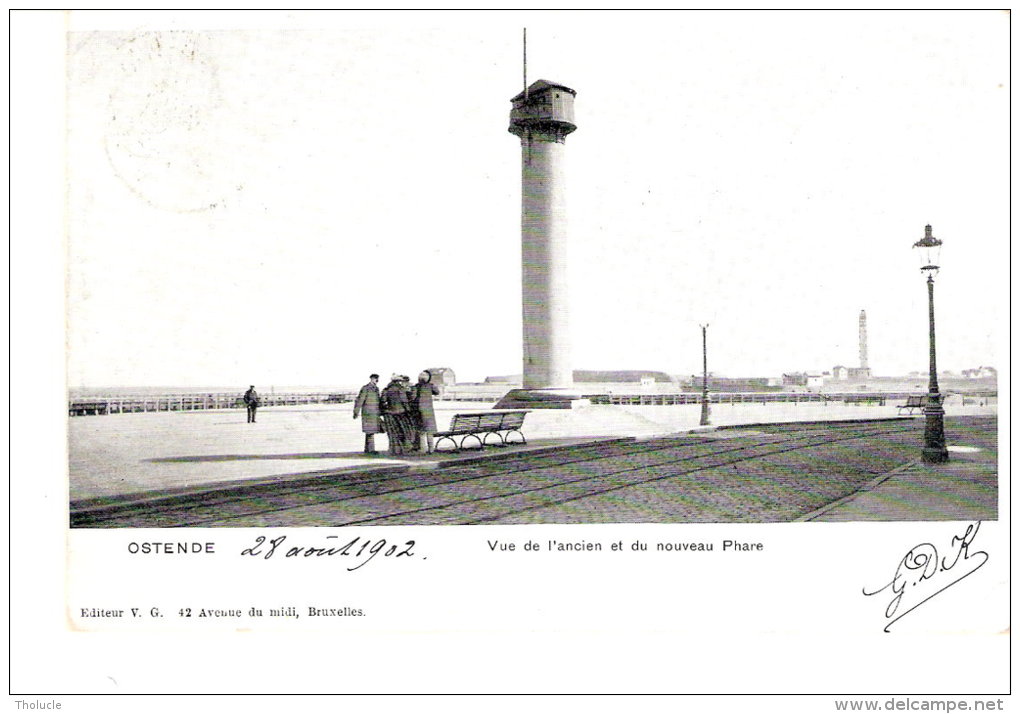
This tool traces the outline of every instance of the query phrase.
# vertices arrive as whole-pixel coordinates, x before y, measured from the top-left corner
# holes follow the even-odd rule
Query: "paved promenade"
[[[879,477],[855,494],[821,509],[802,520],[842,522],[853,521],[892,521],[945,520],[949,514],[955,520],[989,520],[997,518],[998,472],[996,434],[949,422],[954,428],[948,429],[950,462],[940,464],[928,464],[916,460]]]
[[[199,492],[228,485],[293,482],[335,473],[429,468],[461,459],[478,460],[478,452],[397,458],[363,455],[360,423],[352,418],[350,404],[260,409],[258,424],[245,424],[243,411],[180,412],[80,417],[69,419],[70,495],[77,508],[89,504],[144,500],[161,494]],[[994,512],[996,465],[994,435],[966,434],[963,443],[951,444],[953,462],[944,466],[910,465],[908,457],[889,467],[893,475],[870,482],[862,493],[812,515],[811,520],[925,519],[935,517],[949,505],[972,504],[977,518]],[[513,447],[514,452],[548,449],[623,438],[645,439],[687,431],[698,433],[699,406],[592,406],[569,410],[540,410],[529,413],[524,430],[529,445]],[[724,405],[713,408],[712,423],[719,426],[797,421],[811,422],[895,418],[896,407],[803,404]],[[440,403],[437,414],[441,428],[456,414],[479,409],[479,404]],[[947,404],[948,416],[989,414],[995,408]],[[480,458],[498,458],[509,450],[488,447]],[[704,437],[725,438],[728,429]],[[385,449],[385,436],[378,436],[377,448]],[[991,497],[986,485],[993,484]]]

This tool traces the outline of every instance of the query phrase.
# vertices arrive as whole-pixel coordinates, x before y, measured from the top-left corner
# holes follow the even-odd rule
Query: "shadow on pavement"
[[[195,455],[163,457],[149,459],[145,461],[152,463],[182,463],[215,462],[261,460],[325,459],[331,459],[357,457],[365,457],[364,452],[358,451],[345,452],[300,453],[282,454],[237,454],[215,455]]]

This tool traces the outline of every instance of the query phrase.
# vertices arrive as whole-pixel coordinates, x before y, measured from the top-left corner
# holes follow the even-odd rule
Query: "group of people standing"
[[[440,392],[432,382],[432,374],[426,369],[419,374],[417,384],[411,385],[408,376],[394,374],[385,388],[380,392],[378,385],[379,374],[371,374],[369,382],[361,388],[354,404],[353,418],[362,417],[362,430],[365,436],[365,453],[375,453],[374,435],[385,432],[388,437],[390,455],[402,455],[409,452],[432,453],[434,449],[434,435],[437,430],[433,399]]]

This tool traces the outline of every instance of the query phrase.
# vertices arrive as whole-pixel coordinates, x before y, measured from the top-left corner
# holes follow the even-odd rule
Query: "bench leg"
[[[460,450],[455,439],[448,435],[439,436],[439,438],[435,441],[434,448],[434,452],[440,452],[439,445],[443,440],[450,440],[453,445],[453,449],[449,450],[454,452]]]
[[[484,444],[481,438],[479,438],[477,434],[468,434],[463,437],[460,444],[460,448],[463,449],[464,447],[464,442],[469,438],[475,438],[478,443],[478,449],[484,449]]]
[[[508,430],[504,436],[503,435],[504,444],[509,445],[513,443],[526,444],[526,440],[520,430],[513,429],[515,430]],[[510,437],[512,433],[517,433],[520,438],[520,441],[510,441]]]

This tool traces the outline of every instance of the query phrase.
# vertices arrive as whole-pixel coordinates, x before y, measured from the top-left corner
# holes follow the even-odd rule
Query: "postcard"
[[[120,706],[119,694],[688,694],[710,710],[737,694],[788,707],[999,710],[1010,693],[1010,500],[1009,417],[1010,16],[1000,11],[341,12],[74,11],[12,14],[11,688],[20,709]]]

